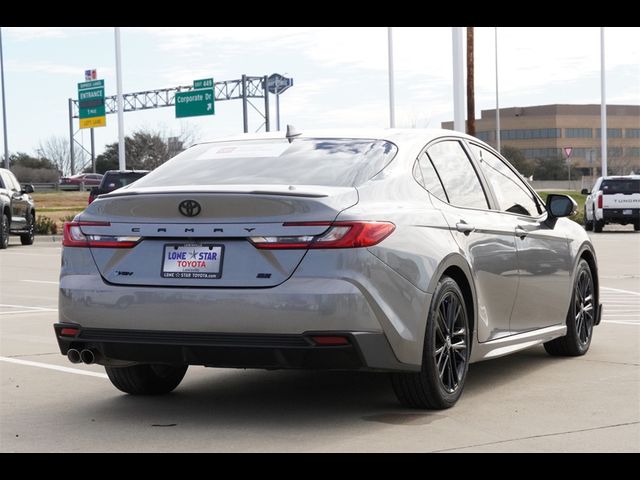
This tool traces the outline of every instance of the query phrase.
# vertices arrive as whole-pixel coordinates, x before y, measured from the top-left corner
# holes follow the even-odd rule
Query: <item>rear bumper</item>
[[[632,208],[628,209],[603,209],[603,220],[607,223],[620,223],[625,224],[632,223],[640,221],[640,209],[636,208]],[[632,212],[627,214],[623,212]]]
[[[367,332],[310,332],[302,334],[262,334],[160,331],[83,328],[76,324],[56,323],[54,328],[61,353],[66,355],[69,348],[93,350],[98,363],[109,365],[123,365],[139,363],[158,363],[200,365],[213,367],[279,369],[324,369],[390,371],[414,371],[417,367],[398,362],[384,334]],[[311,338],[318,335],[342,336],[348,341],[348,345],[319,345]],[[66,336],[61,333],[63,328],[79,329],[78,335]]]

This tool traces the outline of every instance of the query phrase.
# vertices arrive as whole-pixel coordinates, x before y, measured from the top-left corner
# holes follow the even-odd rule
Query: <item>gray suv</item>
[[[10,234],[20,235],[22,245],[31,245],[34,240],[35,216],[36,212],[33,200],[29,194],[33,193],[34,189],[32,185],[28,184],[21,186],[12,172],[6,169],[0,168],[0,212],[2,215],[0,221],[0,249],[6,249],[8,246]]]

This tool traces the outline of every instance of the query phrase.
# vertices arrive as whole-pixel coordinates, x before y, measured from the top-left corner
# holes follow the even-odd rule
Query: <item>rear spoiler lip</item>
[[[100,198],[110,198],[136,196],[157,195],[168,195],[181,196],[199,194],[230,195],[260,195],[283,196],[315,198],[324,198],[330,196],[327,194],[321,194],[304,192],[286,191],[277,191],[251,190],[242,192],[240,191],[233,191],[192,190],[184,192],[166,191],[124,192],[103,194]]]

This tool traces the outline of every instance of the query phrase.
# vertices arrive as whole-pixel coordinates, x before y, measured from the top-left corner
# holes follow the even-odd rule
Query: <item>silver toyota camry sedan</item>
[[[446,130],[387,130],[298,132],[291,128],[286,132],[210,141],[195,145],[131,185],[98,198],[64,228],[58,322],[54,329],[62,353],[73,363],[101,363],[115,387],[130,394],[163,394],[177,388],[189,365],[232,368],[368,370],[391,373],[392,385],[401,403],[411,407],[439,409],[453,406],[461,395],[470,363],[497,358],[542,343],[550,355],[573,356],[586,354],[601,315],[596,256],[583,227],[567,218],[576,211],[576,202],[564,195],[549,195],[545,204],[501,154],[476,138]]]

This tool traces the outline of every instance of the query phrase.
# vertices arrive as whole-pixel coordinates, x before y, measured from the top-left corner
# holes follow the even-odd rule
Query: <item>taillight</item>
[[[84,234],[80,227],[110,227],[110,222],[77,222],[73,221],[64,223],[63,245],[67,247],[114,248],[132,248],[139,242],[140,237],[106,235],[94,234]]]
[[[395,226],[392,222],[360,221],[346,222],[319,222],[285,223],[284,226],[328,226],[327,230],[318,235],[286,236],[250,237],[250,240],[256,248],[263,249],[324,249],[369,247],[377,244],[390,235],[395,230]]]
[[[603,207],[603,196],[601,192],[598,196],[597,203],[597,208],[602,209]]]

